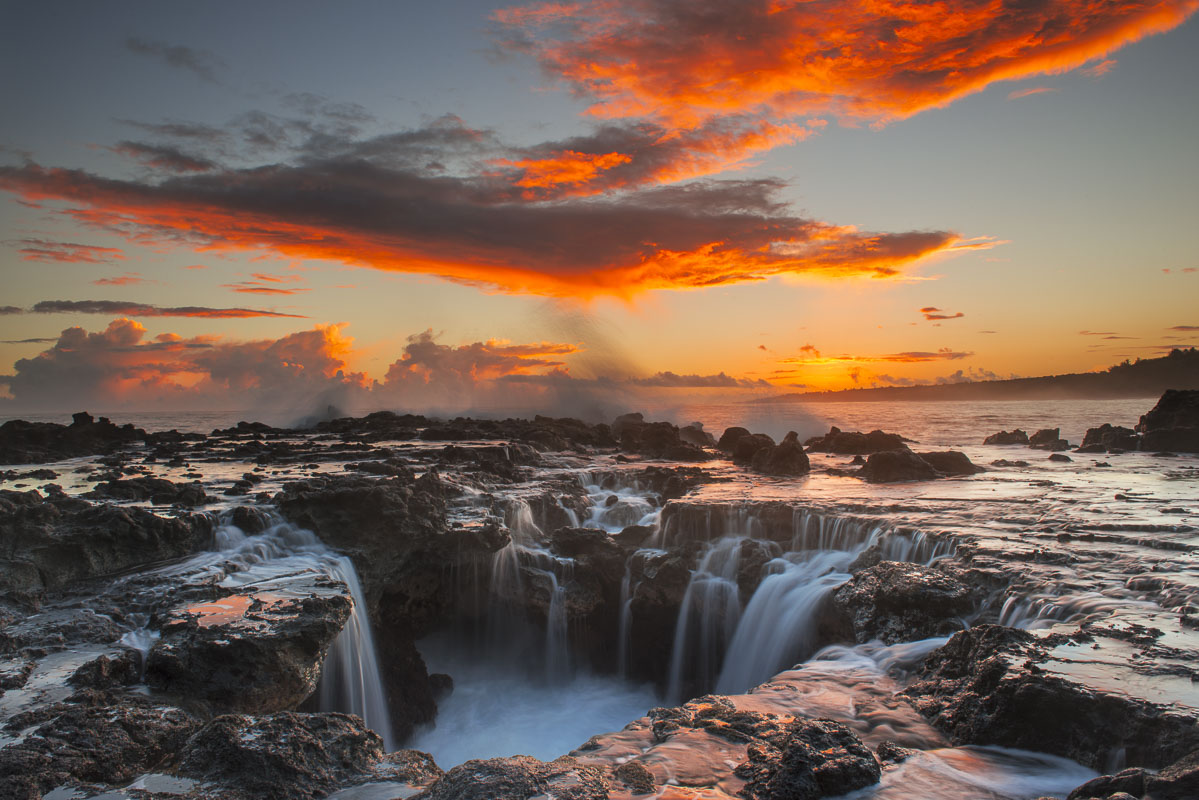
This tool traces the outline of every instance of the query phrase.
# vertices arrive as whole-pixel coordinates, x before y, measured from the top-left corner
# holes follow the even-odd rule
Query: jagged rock
[[[714,480],[711,474],[698,467],[668,467],[650,466],[636,473],[635,476],[638,483],[661,496],[664,501],[678,499],[695,487]]]
[[[1025,467],[1029,466],[1029,462],[1021,460],[1015,460],[999,459],[991,462],[991,466],[1006,467]]]
[[[92,498],[125,501],[149,501],[157,505],[177,505],[193,507],[210,503],[211,499],[205,492],[203,486],[198,482],[188,484],[176,483],[164,479],[149,477],[139,477],[127,479],[105,481],[95,486],[93,490],[85,496]]]
[[[356,717],[337,713],[306,714],[283,712],[261,717],[226,715],[215,718],[186,742],[178,771],[183,776],[220,784],[236,796],[271,800],[316,800],[347,783],[365,777],[382,759],[382,740]]]
[[[715,447],[717,443],[716,439],[709,433],[703,430],[703,423],[699,422],[694,422],[686,426],[680,427],[679,432],[680,438],[683,442],[701,447]]]
[[[987,436],[984,440],[983,445],[1029,445],[1029,438],[1028,433],[1020,429],[1016,429],[1010,432],[1003,431]]]
[[[68,682],[76,686],[104,690],[135,684],[141,682],[141,660],[139,654],[131,650],[126,650],[119,657],[111,658],[102,654],[96,658],[83,664],[68,678]]]
[[[619,765],[614,771],[615,777],[623,783],[635,795],[649,794],[654,793],[656,784],[652,773],[640,761],[632,760]]]
[[[1029,437],[1029,448],[1059,452],[1069,449],[1070,445],[1068,441],[1060,437],[1060,428],[1053,429],[1043,429],[1038,431]]]
[[[1191,453],[1199,453],[1199,390],[1167,390],[1149,412],[1141,417],[1136,429],[1142,436],[1140,448],[1146,451],[1167,451]]]
[[[947,568],[926,567],[907,562],[885,561],[859,571],[833,594],[833,605],[850,618],[856,640],[861,644],[876,639],[891,644],[949,634],[962,628],[960,617],[975,611],[979,598],[973,590]]]
[[[172,760],[187,738],[201,723],[191,715],[181,709],[154,704],[145,698],[123,697],[119,704],[62,704],[39,712],[27,724],[34,728],[23,740],[0,749],[0,798],[37,798],[72,779],[86,783],[123,784]]]
[[[578,764],[574,758],[565,756],[548,763],[528,756],[469,761],[452,769],[425,791],[415,796],[412,800],[531,800],[535,798],[554,798],[558,800],[608,800],[609,783],[601,769]]]
[[[798,476],[810,471],[809,459],[798,440],[798,435],[793,431],[788,433],[779,445],[761,448],[754,453],[751,464],[754,471],[773,476]]]
[[[883,764],[898,764],[920,753],[920,751],[909,748],[903,747],[892,741],[883,741],[876,749],[876,754],[879,761]]]
[[[810,452],[822,452],[849,455],[859,454],[866,455],[878,452],[906,449],[908,440],[899,435],[876,430],[866,434],[859,432],[845,432],[836,427],[831,427],[829,433],[822,436],[809,439],[805,442]]]
[[[919,456],[933,467],[939,474],[947,476],[960,476],[976,474],[985,471],[982,467],[974,465],[965,454],[958,451],[943,451],[937,452],[920,453]]]
[[[947,644],[927,656],[916,681],[903,692],[914,701],[918,710],[946,733],[955,744],[992,744],[1045,752],[1070,758],[1092,768],[1102,765],[1110,753],[1122,748],[1128,764],[1152,768],[1164,767],[1199,746],[1199,729],[1193,716],[1128,695],[1095,688],[1052,671],[1056,662],[1047,645],[1028,632],[994,625],[980,625],[954,635]]]
[[[736,444],[742,437],[750,435],[750,431],[742,427],[734,426],[726,429],[717,443],[717,448],[723,451],[731,453],[735,448]]]
[[[1083,439],[1080,449],[1099,447],[1100,451],[1113,450],[1135,450],[1139,448],[1140,438],[1133,429],[1112,425],[1105,423],[1099,427],[1088,429]]]
[[[734,462],[750,464],[758,451],[776,446],[774,440],[766,434],[749,434],[738,439],[732,451]]]
[[[1150,800],[1193,800],[1199,796],[1199,750],[1195,750],[1157,773],[1139,768],[1130,768],[1112,775],[1101,776],[1079,786],[1068,795],[1067,800],[1088,800],[1092,798],[1105,798],[1109,800],[1122,796],[1131,797],[1135,800],[1144,797]]]
[[[884,450],[872,453],[859,473],[866,481],[879,483],[933,479],[939,476],[932,465],[910,450],[905,448],[900,450]]]
[[[144,563],[178,557],[201,549],[208,544],[211,528],[208,518],[201,516],[184,516],[171,519],[160,517],[140,508],[96,505],[60,494],[44,497],[37,492],[0,491],[0,594],[25,603],[36,602],[44,591],[63,587],[73,581],[116,573]]]
[[[146,432],[131,425],[117,426],[102,416],[98,422],[85,412],[73,414],[73,423],[67,426],[51,423],[11,420],[0,426],[0,464],[27,464],[52,462],[72,458],[110,453],[124,446],[146,439]]]
[[[340,633],[353,607],[348,588],[342,583],[323,580],[306,585],[295,582],[289,584],[286,595],[271,593],[229,595],[214,602],[173,610],[162,627],[162,636],[149,653],[146,665],[146,681],[154,688],[204,702],[217,712],[267,713],[296,707],[315,690],[323,659],[332,641]]]
[[[626,421],[621,425],[620,442],[620,449],[624,452],[677,461],[702,461],[711,460],[712,456],[701,447],[681,439],[679,428],[668,422],[641,422],[627,418],[638,415],[627,415],[621,418]]]
[[[515,419],[499,420],[478,420],[462,418],[430,424],[420,434],[421,439],[429,441],[482,440],[503,440],[525,442],[542,452],[570,450],[584,451],[589,448],[617,446],[618,442],[607,425],[590,425],[577,419],[565,418],[551,418],[538,415],[532,420]]]
[[[878,783],[881,777],[881,768],[873,753],[855,734],[842,724],[832,720],[800,718],[789,724],[781,740],[752,742],[749,747],[747,761],[736,768],[736,775],[748,780],[742,794],[748,800],[810,800],[830,796],[837,796]]]

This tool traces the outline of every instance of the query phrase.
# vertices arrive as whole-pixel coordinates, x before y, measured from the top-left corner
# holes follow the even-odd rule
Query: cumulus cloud
[[[631,383],[638,386],[669,388],[769,388],[770,384],[763,380],[754,380],[730,377],[723,372],[713,375],[689,374],[681,375],[668,371],[656,373],[648,377],[631,379]]]

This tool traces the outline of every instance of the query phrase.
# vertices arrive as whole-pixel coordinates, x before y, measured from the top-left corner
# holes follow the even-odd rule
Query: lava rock
[[[878,452],[906,449],[908,440],[897,434],[886,433],[878,429],[867,434],[859,432],[845,432],[836,427],[831,427],[828,434],[805,441],[809,451],[851,455],[866,455]]]
[[[939,474],[947,476],[962,476],[976,474],[985,471],[982,467],[973,464],[965,454],[958,451],[942,451],[938,452],[919,453],[919,456],[933,467]]]
[[[793,431],[788,433],[779,445],[759,448],[753,455],[751,463],[754,471],[773,476],[796,476],[805,474],[810,471],[809,459],[798,439],[798,434]]]
[[[703,423],[699,422],[694,422],[679,429],[679,435],[681,440],[686,443],[701,447],[717,447],[717,440],[709,433],[703,430]]]
[[[271,800],[315,800],[346,784],[369,774],[382,758],[382,740],[356,717],[338,713],[301,714],[290,711],[265,716],[224,715],[214,719],[191,737],[184,747],[178,773],[186,777],[217,783],[240,795]]]
[[[738,439],[732,452],[733,458],[735,462],[747,464],[751,463],[758,451],[767,448],[773,448],[776,444],[771,437],[765,434],[749,434]]]
[[[749,800],[812,800],[828,796],[837,796],[878,783],[881,777],[881,768],[873,753],[855,734],[842,724],[828,719],[801,719],[788,724],[782,741],[750,743],[747,761],[737,767],[736,774],[748,781],[741,795]]]
[[[927,567],[907,562],[885,561],[859,571],[833,594],[833,606],[850,618],[856,640],[863,643],[876,639],[891,644],[949,634],[963,627],[960,617],[974,611],[981,598],[950,568]]]
[[[884,450],[872,453],[858,474],[869,482],[881,483],[935,479],[939,475],[933,466],[918,455],[905,447],[904,449]]]
[[[735,448],[736,444],[742,437],[750,435],[750,431],[742,427],[734,426],[726,429],[717,443],[717,448],[723,451],[731,453]]]
[[[949,735],[954,744],[990,744],[1046,752],[1072,759],[1092,768],[1102,765],[1110,753],[1122,748],[1130,765],[1160,769],[1199,747],[1199,728],[1192,717],[1131,696],[1094,687],[1049,671],[1055,662],[1046,644],[1026,631],[984,624],[960,632],[926,658],[915,682],[902,693],[913,700],[918,710]]]
[[[415,796],[412,800],[527,800],[552,797],[556,800],[606,800],[609,796],[609,782],[600,768],[580,765],[573,757],[564,756],[551,762],[544,762],[529,756],[515,756],[508,758],[496,758],[485,760],[472,760],[452,769],[425,791]]]
[[[344,627],[353,606],[346,585],[330,581],[303,588],[311,593],[299,598],[266,593],[229,595],[201,610],[217,612],[216,625],[184,608],[170,612],[161,637],[148,654],[145,678],[151,687],[202,701],[218,712],[268,713],[296,707],[314,691],[328,647]],[[289,593],[301,589],[292,583]]]
[[[164,479],[148,477],[135,478],[106,481],[97,485],[85,497],[123,501],[149,501],[157,505],[177,505],[189,507],[204,505],[212,501],[200,483],[175,483]]]
[[[1029,435],[1024,431],[1020,429],[1016,429],[1010,432],[1003,431],[987,436],[984,440],[983,445],[1029,445]]]
[[[1126,427],[1114,426],[1106,423],[1096,428],[1088,429],[1083,439],[1080,449],[1098,447],[1107,450],[1117,449],[1122,450],[1137,450],[1140,443],[1140,438],[1134,430]]]
[[[118,426],[103,417],[97,422],[87,411],[73,414],[73,423],[68,426],[53,423],[29,422],[22,420],[11,420],[0,426],[0,464],[28,464],[52,462],[85,456],[108,454],[126,446],[146,440],[146,432],[131,425]]]
[[[1067,463],[1072,462],[1071,458],[1060,453],[1053,453],[1047,457],[1049,461]]]
[[[712,456],[700,446],[688,442],[681,438],[679,427],[667,422],[644,422],[629,418],[641,416],[638,414],[621,417],[620,449],[624,452],[677,461],[702,461],[711,460]]]
[[[1141,417],[1136,429],[1142,436],[1140,446],[1142,450],[1152,452],[1163,451],[1199,453],[1199,390],[1167,390],[1149,412]]]

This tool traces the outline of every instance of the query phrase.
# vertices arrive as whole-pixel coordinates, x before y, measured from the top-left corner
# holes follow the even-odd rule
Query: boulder
[[[925,659],[914,682],[902,693],[912,699],[917,709],[945,732],[955,744],[997,745],[1045,752],[1069,758],[1092,768],[1102,766],[1112,754],[1122,750],[1129,765],[1153,768],[1166,766],[1199,747],[1199,729],[1192,714],[1161,706],[1134,695],[1084,683],[1086,672],[1085,656],[1091,646],[1085,636],[1071,648],[1073,655],[1055,655],[1058,649],[1027,632],[986,623],[958,633]]]
[[[146,661],[146,683],[157,689],[201,702],[217,712],[268,713],[298,707],[315,689],[327,649],[345,625],[352,608],[348,587],[339,582],[321,581],[304,585],[292,581],[285,591],[232,594],[211,602],[171,610]]]
[[[983,472],[984,468],[974,465],[965,454],[958,451],[942,451],[938,452],[919,453],[920,458],[931,465],[940,474],[946,476],[962,476],[975,474]]]
[[[469,761],[452,769],[425,791],[415,796],[412,800],[531,800],[535,798],[553,798],[557,800],[608,800],[610,782],[603,771],[597,767],[583,766],[570,756],[563,756],[551,762],[544,762],[529,756],[508,757]]]
[[[679,429],[679,435],[681,440],[686,443],[701,447],[717,447],[717,440],[709,433],[703,430],[703,423],[699,422],[694,422]]]
[[[639,415],[622,416],[623,423],[620,427],[620,448],[623,452],[676,461],[702,461],[711,460],[712,456],[704,450],[703,446],[687,442],[681,437],[679,428],[668,422],[642,422],[627,418]]]
[[[732,453],[735,462],[746,464],[752,463],[754,457],[758,451],[767,448],[773,448],[776,444],[771,437],[765,434],[750,434],[737,440]]]
[[[1126,427],[1114,426],[1106,423],[1096,428],[1088,429],[1083,439],[1080,449],[1095,448],[1101,448],[1098,452],[1109,450],[1137,450],[1140,444],[1140,438],[1134,430]]]
[[[1038,431],[1029,437],[1029,448],[1053,451],[1061,451],[1069,449],[1070,445],[1068,441],[1060,437],[1060,428],[1053,429],[1043,429]]]
[[[793,431],[788,433],[780,444],[768,447],[763,447],[754,453],[751,464],[754,471],[773,476],[798,476],[810,471],[809,459],[798,440],[798,434]]]
[[[856,640],[861,644],[877,638],[888,644],[947,635],[964,627],[960,617],[972,613],[982,598],[961,579],[960,573],[950,568],[927,567],[907,562],[884,561],[859,571],[833,594],[833,606],[850,619]]]
[[[1137,768],[1126,769],[1115,774],[1100,776],[1076,788],[1068,795],[1067,800],[1088,800],[1092,798],[1114,798],[1119,792],[1136,799],[1146,797],[1155,800],[1193,800],[1199,796],[1199,750],[1195,750],[1158,772]]]
[[[1167,390],[1149,412],[1141,417],[1136,429],[1142,435],[1141,449],[1147,451],[1165,451],[1199,453],[1199,390]]]
[[[718,449],[731,453],[734,449],[737,443],[742,437],[750,435],[750,431],[746,428],[734,426],[726,429],[717,443]]]
[[[178,773],[183,776],[221,785],[234,797],[261,798],[268,800],[313,800],[324,797],[344,784],[363,779],[382,760],[382,740],[356,717],[337,713],[308,714],[283,712],[266,716],[223,715],[212,720],[188,740],[183,750]]]
[[[1029,445],[1029,435],[1024,431],[1020,429],[1015,429],[1011,432],[1003,431],[985,437],[983,445]]]
[[[150,477],[138,477],[137,478],[110,480],[98,484],[85,496],[92,498],[122,501],[148,501],[156,505],[177,505],[189,507],[204,505],[212,501],[199,482],[187,483],[174,483],[168,480]]]
[[[869,482],[881,483],[935,479],[939,475],[932,465],[905,447],[904,449],[884,450],[872,453],[858,474]]]
[[[885,433],[879,429],[866,434],[859,432],[845,432],[836,427],[831,427],[829,433],[823,436],[811,438],[805,443],[810,451],[850,455],[866,455],[882,451],[906,449],[908,440],[897,434]]]
[[[825,797],[838,796],[878,783],[881,777],[881,767],[871,750],[846,726],[833,720],[800,718],[786,726],[783,736],[770,741],[750,743],[747,761],[738,766],[735,773],[748,781],[741,794],[748,800],[814,800]]]

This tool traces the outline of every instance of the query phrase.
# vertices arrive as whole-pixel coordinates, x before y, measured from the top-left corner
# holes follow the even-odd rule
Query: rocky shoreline
[[[1000,745],[1068,759],[1099,774],[1069,796],[1185,798],[1199,795],[1198,609],[1194,527],[1063,523],[1016,519],[1018,538],[935,530],[916,500],[876,520],[873,508],[713,495],[764,480],[783,490],[814,475],[873,484],[980,480],[985,471],[961,451],[919,452],[897,434],[832,431],[805,443],[730,427],[722,436],[630,415],[596,426],[569,419],[441,420],[382,412],[288,431],[250,422],[208,434],[146,431],[77,413],[71,426],[10,422],[0,427],[0,593],[0,798],[514,798],[818,798],[930,779],[942,749]],[[428,754],[397,747],[434,722],[454,674],[429,674],[419,643],[434,632],[494,630],[500,619],[589,670],[654,684],[667,702],[616,733],[601,732],[554,762],[519,756],[468,762],[444,772]],[[1199,392],[1168,392],[1134,430],[1104,424],[1089,431],[1075,453],[1108,455],[1199,452]],[[1025,447],[1059,456],[1072,446],[1054,430],[989,436],[987,448]],[[351,699],[335,697],[343,673],[361,672],[367,637],[377,683],[354,683]],[[730,674],[731,653],[759,653],[779,645],[774,658]],[[804,591],[805,621],[778,632]],[[710,632],[736,633],[713,650]],[[988,467],[1003,473],[1015,461],[996,458]],[[319,710],[349,703],[362,714]]]

